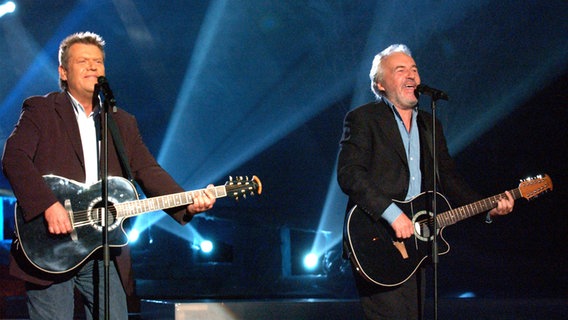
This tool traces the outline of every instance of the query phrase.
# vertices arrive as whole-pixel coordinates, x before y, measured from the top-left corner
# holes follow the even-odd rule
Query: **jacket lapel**
[[[76,116],[71,102],[69,97],[66,92],[62,92],[58,94],[55,100],[55,111],[59,116],[72,144],[73,149],[80,163],[84,166],[84,156],[81,142],[80,137],[80,133],[77,122]]]
[[[398,127],[394,116],[389,106],[382,102],[379,102],[376,109],[379,114],[376,118],[379,123],[379,127],[386,139],[393,142],[394,150],[399,156],[404,165],[408,165],[408,162],[402,139],[400,135]]]

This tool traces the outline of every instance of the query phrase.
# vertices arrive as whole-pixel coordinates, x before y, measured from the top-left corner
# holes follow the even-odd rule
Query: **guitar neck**
[[[206,190],[210,191],[214,194],[215,198],[227,197],[227,190],[226,186],[215,186],[215,187],[171,194],[162,196],[153,197],[145,199],[114,204],[116,211],[117,218],[124,218],[131,217],[154,211],[164,210],[171,208],[189,205],[193,203],[193,200],[197,195]]]
[[[483,199],[479,201],[444,212],[437,215],[437,222],[440,227],[451,225],[480,213],[488,211],[496,207],[499,200],[507,197],[505,193],[503,193],[496,195]],[[520,188],[515,188],[517,189],[509,190],[515,200],[521,197],[521,193]]]

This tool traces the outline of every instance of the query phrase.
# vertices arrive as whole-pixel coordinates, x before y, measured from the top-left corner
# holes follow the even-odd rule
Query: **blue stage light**
[[[200,244],[200,248],[203,253],[209,253],[213,251],[213,244],[211,241],[207,240],[203,240]]]
[[[310,253],[305,256],[303,261],[304,265],[304,267],[308,270],[312,270],[319,266],[319,258],[317,254],[313,253]]]
[[[135,229],[132,229],[128,234],[128,238],[130,243],[134,243],[135,242],[139,239],[140,234],[139,230]]]
[[[475,293],[473,292],[465,292],[460,294],[459,294],[458,298],[465,299],[471,298],[475,298],[477,297]]]
[[[10,1],[9,1],[1,5],[0,6],[0,17],[4,16],[5,14],[12,13],[14,12],[16,8],[16,4],[14,2]]]

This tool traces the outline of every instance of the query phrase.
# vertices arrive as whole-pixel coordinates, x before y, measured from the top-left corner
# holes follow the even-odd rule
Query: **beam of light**
[[[137,216],[132,226],[132,230],[136,230],[140,234],[152,227],[156,227],[161,229],[192,244],[200,244],[204,239],[199,233],[190,223],[183,226],[178,223],[162,211],[155,211],[143,215]]]
[[[131,40],[138,44],[154,47],[154,40],[152,35],[145,23],[143,18],[139,12],[135,3],[131,0],[113,0],[113,3],[116,8],[120,18]]]
[[[342,241],[343,222],[347,203],[347,197],[340,191],[336,181],[337,181],[336,172],[333,172],[328,189],[328,196],[326,199],[314,241],[311,251],[320,256],[324,255],[328,251]]]
[[[202,68],[205,64],[211,46],[216,33],[222,19],[223,9],[225,5],[225,1],[214,1],[208,10],[202,27],[196,42],[196,49],[191,56],[192,57],[185,75],[175,107],[173,111],[170,123],[164,139],[164,143],[157,159],[162,164],[169,155],[168,145],[176,140],[177,131],[169,129],[183,125],[191,127],[192,123],[182,123],[182,114],[187,111],[185,107],[188,100],[190,100],[190,94],[194,91],[194,87],[198,82],[197,76],[203,72]]]
[[[391,44],[400,43],[408,45],[416,59],[422,61],[424,54],[417,56],[420,47],[424,45],[438,34],[446,32],[468,16],[468,13],[481,7],[490,0],[482,1],[463,1],[440,4],[443,8],[429,2],[379,2],[375,8],[374,19],[368,31],[367,43],[364,52],[361,56],[361,65],[356,69],[358,73],[356,89],[352,103],[352,108],[367,102],[373,97],[370,88],[369,72],[373,58],[376,54]],[[410,25],[414,30],[409,31],[408,21],[414,22]]]
[[[158,160],[185,188],[189,183],[200,185],[216,180],[223,174],[251,158],[350,92],[353,78],[352,65],[340,62],[336,68],[314,68],[319,59],[326,64],[332,55],[317,48],[310,37],[298,40],[307,42],[300,53],[285,61],[280,61],[271,47],[266,47],[257,34],[249,35],[243,25],[253,19],[239,8],[227,8],[225,2],[217,1],[208,11],[182,86]],[[233,56],[235,47],[240,47],[239,52],[247,52],[249,58],[240,60]],[[257,79],[255,86],[244,85],[251,79]],[[267,59],[252,59],[256,55],[263,56]],[[187,159],[187,163],[180,164],[180,159]]]
[[[191,244],[200,244],[204,239],[201,235],[191,224],[181,225],[174,220],[170,218],[166,219],[161,219],[160,222],[153,225],[173,235],[182,239]],[[161,216],[163,217],[166,215],[162,213]]]
[[[322,64],[330,59],[329,52],[300,53],[291,61],[272,61],[268,59],[251,62],[248,69],[246,65],[236,68],[232,61],[232,52],[227,52],[227,48],[242,47],[241,51],[249,53],[251,57],[256,54],[265,56],[267,48],[259,47],[258,43],[263,43],[243,31],[242,22],[252,20],[249,16],[231,8],[226,1],[215,1],[208,9],[185,75],[162,147],[157,158],[164,168],[186,188],[201,186],[218,180],[223,174],[244,163],[279,140],[350,92],[354,77],[352,73],[353,66],[348,63],[330,62],[338,67],[314,70],[314,62],[320,59]],[[248,88],[235,86],[252,78],[258,79],[258,85]],[[220,82],[233,77],[237,79],[227,85],[231,90],[224,89]],[[306,50],[318,45],[305,38],[306,44],[300,47]],[[241,67],[252,74],[243,74]],[[187,159],[187,163],[180,163],[180,159]],[[239,174],[254,174],[253,171]],[[216,97],[213,105],[211,96]]]
[[[2,128],[11,128],[15,122],[19,113],[19,107],[24,99],[39,92],[48,92],[58,88],[57,53],[60,41],[69,34],[69,30],[77,27],[88,14],[93,6],[90,2],[81,1],[67,16],[60,25],[55,33],[46,44],[44,48],[40,48],[33,38],[18,21],[14,21],[14,27],[9,29],[7,34],[11,36],[11,45],[16,46],[20,56],[33,55],[34,57],[26,71],[18,80],[15,84],[13,88],[0,104],[0,123]],[[1,132],[0,143],[4,145],[6,137],[6,132]]]
[[[158,160],[184,187],[206,184],[255,156],[338,100],[350,93],[355,77],[352,71],[358,60],[338,58],[337,51],[345,46],[332,46],[333,42],[341,43],[344,39],[331,39],[330,43],[321,44],[308,37],[295,40],[301,49],[290,61],[270,60],[274,53],[265,51],[272,49],[257,45],[264,42],[242,32],[242,21],[254,20],[251,16],[239,17],[239,10],[231,10],[225,1],[217,1],[209,8],[187,69]],[[242,61],[235,68],[232,51],[226,48],[239,47],[251,57],[256,55],[267,57],[250,63],[250,67]],[[247,83],[252,79],[256,79],[256,85],[249,88],[239,87],[239,83]],[[226,79],[234,79],[227,84],[228,90],[221,84]],[[333,65],[333,68],[318,68],[319,65]],[[335,51],[321,50],[328,46],[333,47]],[[180,164],[178,159],[188,159],[186,163]],[[339,236],[332,242],[328,242],[326,246],[332,246]],[[328,247],[317,250],[322,253]],[[214,105],[210,97],[215,97]],[[357,56],[356,52],[347,54]]]
[[[529,77],[523,77],[513,83],[500,84],[505,88],[502,90],[496,90],[500,95],[495,97],[490,107],[486,109],[473,119],[469,119],[468,126],[460,126],[452,131],[452,137],[448,139],[448,147],[452,154],[456,154],[463,150],[469,144],[504,118],[514,110],[516,106],[520,105],[532,96],[537,88],[549,83],[552,75],[559,70],[565,70],[568,65],[568,44],[551,51],[558,52],[563,54],[550,55],[547,59],[547,63],[534,64]]]
[[[9,1],[1,5],[0,6],[0,18],[7,14],[12,13],[16,10],[16,4],[14,3],[15,2]]]

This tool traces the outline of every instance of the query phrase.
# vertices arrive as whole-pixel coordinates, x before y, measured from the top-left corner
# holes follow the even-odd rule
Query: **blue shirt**
[[[391,109],[396,120],[403,143],[406,154],[410,175],[408,191],[405,200],[407,200],[417,195],[421,192],[421,180],[422,178],[420,168],[420,147],[419,134],[416,120],[418,112],[417,108],[414,109],[412,115],[410,132],[407,131],[402,119],[400,115],[392,103],[384,97],[380,97]],[[394,203],[390,203],[392,204],[383,212],[382,217],[391,225],[402,212],[402,210]]]

